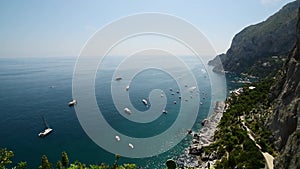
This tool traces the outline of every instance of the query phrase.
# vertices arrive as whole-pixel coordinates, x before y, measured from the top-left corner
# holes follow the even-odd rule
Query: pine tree
[[[38,168],[41,169],[51,169],[51,165],[48,160],[46,155],[43,155],[42,158],[42,165]]]
[[[117,169],[118,167],[118,162],[121,156],[118,154],[116,154],[115,157],[116,159],[112,167],[113,169]]]
[[[19,162],[17,166],[16,165],[16,169],[26,169],[27,165],[27,162]]]
[[[67,168],[69,165],[69,161],[67,153],[65,151],[63,152],[62,153],[62,165],[65,167],[63,168]]]
[[[63,169],[62,163],[63,162],[59,161],[57,163],[56,169]]]

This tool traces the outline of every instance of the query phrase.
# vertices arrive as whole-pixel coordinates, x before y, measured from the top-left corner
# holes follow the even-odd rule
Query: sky
[[[111,0],[107,1],[101,0],[63,0],[65,1],[57,0],[46,1],[34,0],[21,1],[13,0],[2,0],[0,3],[0,57],[40,57],[63,56],[78,56],[82,48],[88,39],[99,29],[115,20],[134,14],[148,12],[155,12],[168,14],[182,18],[195,26],[203,33],[213,46],[217,53],[224,53],[230,46],[233,36],[247,26],[263,21],[276,12],[286,4],[292,0],[196,0],[154,0],[150,1],[142,0]]]

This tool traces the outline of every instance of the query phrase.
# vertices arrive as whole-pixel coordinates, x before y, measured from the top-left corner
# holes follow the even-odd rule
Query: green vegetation
[[[45,155],[43,155],[42,158],[42,163],[39,167],[39,169],[51,169],[51,164],[48,160],[47,156]]]
[[[10,160],[14,155],[12,151],[8,151],[5,147],[5,149],[1,149],[0,152],[0,169],[6,169],[6,168],[5,166],[12,163],[12,161]]]
[[[103,163],[100,165],[90,165],[88,166],[78,161],[76,161],[73,163],[69,164],[69,160],[68,156],[66,152],[62,152],[62,161],[58,161],[55,167],[49,162],[47,156],[43,154],[41,161],[41,165],[37,168],[42,169],[135,169],[137,168],[136,164],[127,164],[119,165],[118,163],[119,158],[120,160],[120,155],[116,155],[116,159],[113,165],[111,166]],[[14,153],[4,148],[5,149],[0,149],[0,169],[8,169],[7,166],[12,164],[11,158],[14,156]],[[10,168],[15,169],[26,169],[27,167],[27,163],[25,162],[21,162],[16,166]]]
[[[264,117],[258,114],[262,111],[257,111],[258,106],[265,110],[269,106],[270,102],[268,95],[272,82],[269,78],[252,84],[250,85],[257,87],[250,91],[249,86],[245,86],[242,93],[239,95],[231,95],[227,102],[230,106],[223,115],[218,127],[219,127],[215,134],[215,142],[205,149],[208,154],[215,150],[219,159],[222,159],[217,162],[215,168],[264,168],[264,158],[255,144],[248,136],[242,122],[241,117],[246,117],[246,124],[250,129],[254,131],[255,139],[258,139],[258,144],[262,146],[262,151],[267,150],[274,152],[268,138],[270,137],[270,131],[263,126]],[[254,116],[258,118],[251,118]]]
[[[271,77],[275,76],[278,71],[279,70],[281,69],[286,60],[286,57],[282,56],[271,56],[273,57],[268,57],[260,58],[252,65],[246,70],[246,73],[259,76],[260,77]]]
[[[62,152],[62,162],[61,162],[64,168],[67,168],[69,165],[69,160],[66,152],[64,152],[66,151]]]
[[[6,166],[12,164],[11,158],[15,155],[14,154],[12,151],[10,151],[5,148],[4,149],[0,149],[0,169],[7,169]],[[22,162],[18,163],[18,165],[13,167],[13,169],[26,169],[27,163],[25,162]]]
[[[166,164],[168,169],[176,169],[177,165],[176,167],[176,162],[174,160],[170,159],[166,161]]]
[[[58,169],[62,169],[63,168],[62,165],[61,161],[58,161],[57,164],[56,168]]]

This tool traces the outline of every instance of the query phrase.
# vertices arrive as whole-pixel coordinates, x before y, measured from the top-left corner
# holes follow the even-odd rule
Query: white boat
[[[130,85],[126,86],[126,91],[129,91],[130,86],[128,86]]]
[[[124,112],[129,115],[132,113],[130,109],[128,108],[124,108]]]
[[[148,103],[146,99],[142,99],[143,104],[145,105],[149,104]]]
[[[129,145],[128,143],[129,147],[133,149],[134,148],[133,144],[129,143]]]
[[[39,137],[43,137],[47,135],[51,132],[52,132],[53,129],[49,128],[46,128],[46,129],[38,134]]]
[[[120,141],[120,137],[119,136],[115,136],[115,139],[119,142]]]
[[[37,135],[40,137],[44,137],[50,133],[51,133],[53,129],[49,127],[49,126],[46,121],[44,117],[41,118],[43,118],[43,122],[45,126],[45,129]]]
[[[195,86],[193,86],[188,89],[192,94],[195,90],[196,92],[197,87]]]
[[[169,113],[168,112],[168,111],[164,109],[163,112],[165,114]]]
[[[72,101],[68,103],[69,107],[73,106],[77,104],[77,101],[76,100],[72,100]]]
[[[256,88],[257,87],[251,86],[249,86],[249,89],[252,90]]]

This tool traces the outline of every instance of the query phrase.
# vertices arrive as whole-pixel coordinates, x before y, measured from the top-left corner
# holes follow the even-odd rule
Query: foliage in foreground
[[[135,169],[137,168],[136,164],[127,164],[119,165],[118,162],[120,155],[116,155],[116,159],[113,165],[107,165],[103,163],[100,165],[87,165],[78,161],[76,161],[73,163],[69,164],[69,160],[68,156],[66,152],[62,152],[62,156],[61,161],[57,162],[56,166],[49,162],[47,156],[43,154],[41,161],[41,165],[37,168],[40,169]],[[12,164],[11,158],[15,155],[14,154],[13,152],[8,150],[5,148],[1,149],[0,150],[0,169],[8,169],[7,166]],[[13,169],[26,169],[27,167],[27,163],[25,162],[21,162],[17,164],[18,165],[11,168]]]

